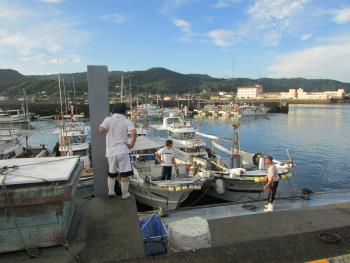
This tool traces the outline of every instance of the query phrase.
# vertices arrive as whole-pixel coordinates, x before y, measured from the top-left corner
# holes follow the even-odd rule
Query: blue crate
[[[167,253],[167,239],[168,233],[166,227],[164,223],[156,214],[152,214],[148,219],[143,219],[139,222],[144,243],[145,253],[147,256],[151,256],[163,254]]]

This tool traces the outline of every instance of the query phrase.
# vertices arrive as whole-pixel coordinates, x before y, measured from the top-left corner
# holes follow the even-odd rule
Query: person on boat
[[[268,174],[263,179],[263,181],[267,181],[267,182],[264,186],[265,190],[269,189],[268,199],[268,203],[265,208],[264,211],[269,212],[269,211],[273,211],[274,207],[274,201],[278,186],[279,182],[279,177],[277,168],[273,163],[273,157],[271,156],[266,156],[264,162],[267,167],[268,165]]]
[[[177,170],[174,154],[172,147],[173,145],[173,141],[171,140],[166,140],[166,145],[155,153],[157,159],[163,167],[161,180],[170,180],[172,175],[172,165],[174,164]]]
[[[112,115],[106,118],[99,126],[99,132],[106,134],[106,156],[108,160],[109,167],[108,180],[108,196],[112,197],[116,196],[115,189],[116,179],[119,173],[121,184],[122,199],[130,198],[129,187],[129,176],[133,176],[133,171],[129,155],[131,150],[135,145],[137,138],[137,133],[134,124],[126,117],[129,107],[123,103],[118,103],[113,108]],[[128,133],[131,133],[131,141],[128,145]]]

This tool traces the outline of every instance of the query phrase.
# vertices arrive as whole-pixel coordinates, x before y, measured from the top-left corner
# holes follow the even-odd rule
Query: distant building
[[[263,91],[263,87],[260,85],[257,84],[253,86],[248,86],[238,87],[237,89],[236,98],[241,99],[255,99],[262,96]]]
[[[262,96],[263,98],[276,99],[280,98],[281,97],[281,93],[283,92],[265,92],[267,93],[263,93]]]
[[[163,100],[164,98],[164,101],[168,101],[172,100],[172,97],[170,96],[164,96]]]
[[[10,99],[6,96],[0,96],[0,101],[7,101]]]
[[[219,101],[220,100],[220,96],[216,95],[212,96],[214,95],[210,96],[210,101]]]
[[[327,100],[332,98],[335,99],[343,99],[345,96],[345,90],[343,89],[339,89],[336,91],[313,92],[307,92],[303,89],[301,88],[297,88],[299,89],[290,89],[289,92],[282,92],[281,94],[281,98],[291,99],[310,100]]]

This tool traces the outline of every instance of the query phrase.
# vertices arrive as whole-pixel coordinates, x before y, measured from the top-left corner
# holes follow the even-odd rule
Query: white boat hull
[[[257,183],[253,180],[243,180],[231,178],[221,178],[224,182],[224,192],[220,194],[216,191],[216,187],[215,183],[211,186],[207,193],[210,196],[227,201],[234,202],[243,202],[255,200],[259,198],[262,194],[264,190],[263,189],[263,183]]]
[[[160,207],[164,207],[168,210],[174,210],[179,207],[182,202],[186,200],[189,195],[193,190],[191,189],[187,189],[179,191],[170,191],[165,188],[146,183],[140,183],[135,180],[131,180],[130,187],[129,185],[129,190],[135,197],[138,202],[156,209]]]
[[[30,122],[32,116],[28,115],[28,116],[9,117],[6,117],[0,118],[0,123],[21,123]]]

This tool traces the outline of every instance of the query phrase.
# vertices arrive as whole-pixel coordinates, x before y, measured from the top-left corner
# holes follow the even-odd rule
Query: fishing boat
[[[23,136],[18,129],[10,128],[0,128],[0,159],[22,158],[35,157],[44,157],[49,156],[50,153],[46,145],[42,144],[43,145],[35,145],[23,144],[21,141],[21,137]],[[23,133],[26,131],[22,131]]]
[[[239,106],[234,110],[233,114],[240,117],[259,116],[264,116],[266,115],[268,110],[266,106],[262,105],[257,106],[253,105],[241,105],[243,106]]]
[[[29,248],[38,248],[62,245],[66,241],[67,235],[73,215],[75,206],[73,199],[77,183],[82,172],[82,164],[77,157],[48,157],[44,158],[22,158],[16,159],[0,160],[0,175],[2,187],[0,197],[0,235],[1,239],[0,253],[23,250],[27,251],[28,255],[32,254]]]
[[[187,161],[191,159],[192,156],[197,156],[207,158],[208,154],[205,148],[206,144],[200,140],[199,136],[202,134],[200,132],[199,134],[189,121],[185,121],[184,118],[173,116],[163,118],[163,125],[149,125],[153,128],[162,131],[166,131],[167,135],[167,138],[173,140],[175,157],[176,157],[183,161]]]
[[[137,110],[136,115],[137,113],[138,118],[143,119],[154,119],[158,118],[158,119],[163,117],[163,109],[160,108],[159,105],[151,104],[143,104],[137,106]]]
[[[179,207],[181,203],[185,201],[191,192],[196,190],[200,190],[208,178],[206,178],[204,173],[191,174],[187,169],[187,164],[177,165],[178,171],[173,166],[173,178],[170,180],[160,180],[161,177],[162,167],[155,159],[155,151],[163,146],[161,142],[156,142],[146,137],[142,136],[137,141],[132,151],[131,156],[134,174],[130,179],[130,185],[129,190],[135,197],[138,202],[156,209],[160,207],[165,208],[168,210],[173,210]]]
[[[194,160],[198,165],[201,165],[202,169],[209,170],[216,179],[215,185],[213,184],[207,192],[208,195],[224,200],[234,202],[242,202],[255,200],[259,198],[264,191],[263,187],[262,178],[267,175],[267,167],[264,166],[264,159],[266,155],[262,153],[254,153],[256,154],[241,150],[239,138],[239,118],[233,121],[234,134],[233,138],[233,146],[230,150],[214,141],[213,140],[212,145],[213,146],[208,159]],[[289,180],[293,173],[295,164],[294,163],[288,152],[289,161],[282,161],[274,160],[273,162],[277,169],[281,180]],[[217,149],[227,154],[231,157],[231,164],[227,165],[220,156],[221,155],[216,154],[214,149]]]
[[[213,116],[217,116],[219,110],[218,106],[214,105],[205,105],[203,109],[206,115]]]
[[[184,113],[182,111],[177,108],[164,108],[163,112],[163,116],[165,117],[176,116],[180,116]]]
[[[54,151],[57,156],[79,156],[84,163],[84,176],[92,176],[92,173],[90,163],[89,151],[90,147],[89,138],[89,133],[90,127],[86,125],[82,122],[68,122],[64,123],[62,127],[54,131],[53,134],[57,134],[59,140],[56,145]]]
[[[8,124],[15,123],[21,123],[30,122],[34,116],[35,115],[31,113],[27,113],[22,109],[16,109],[14,110],[0,111],[0,123],[4,123]]]

